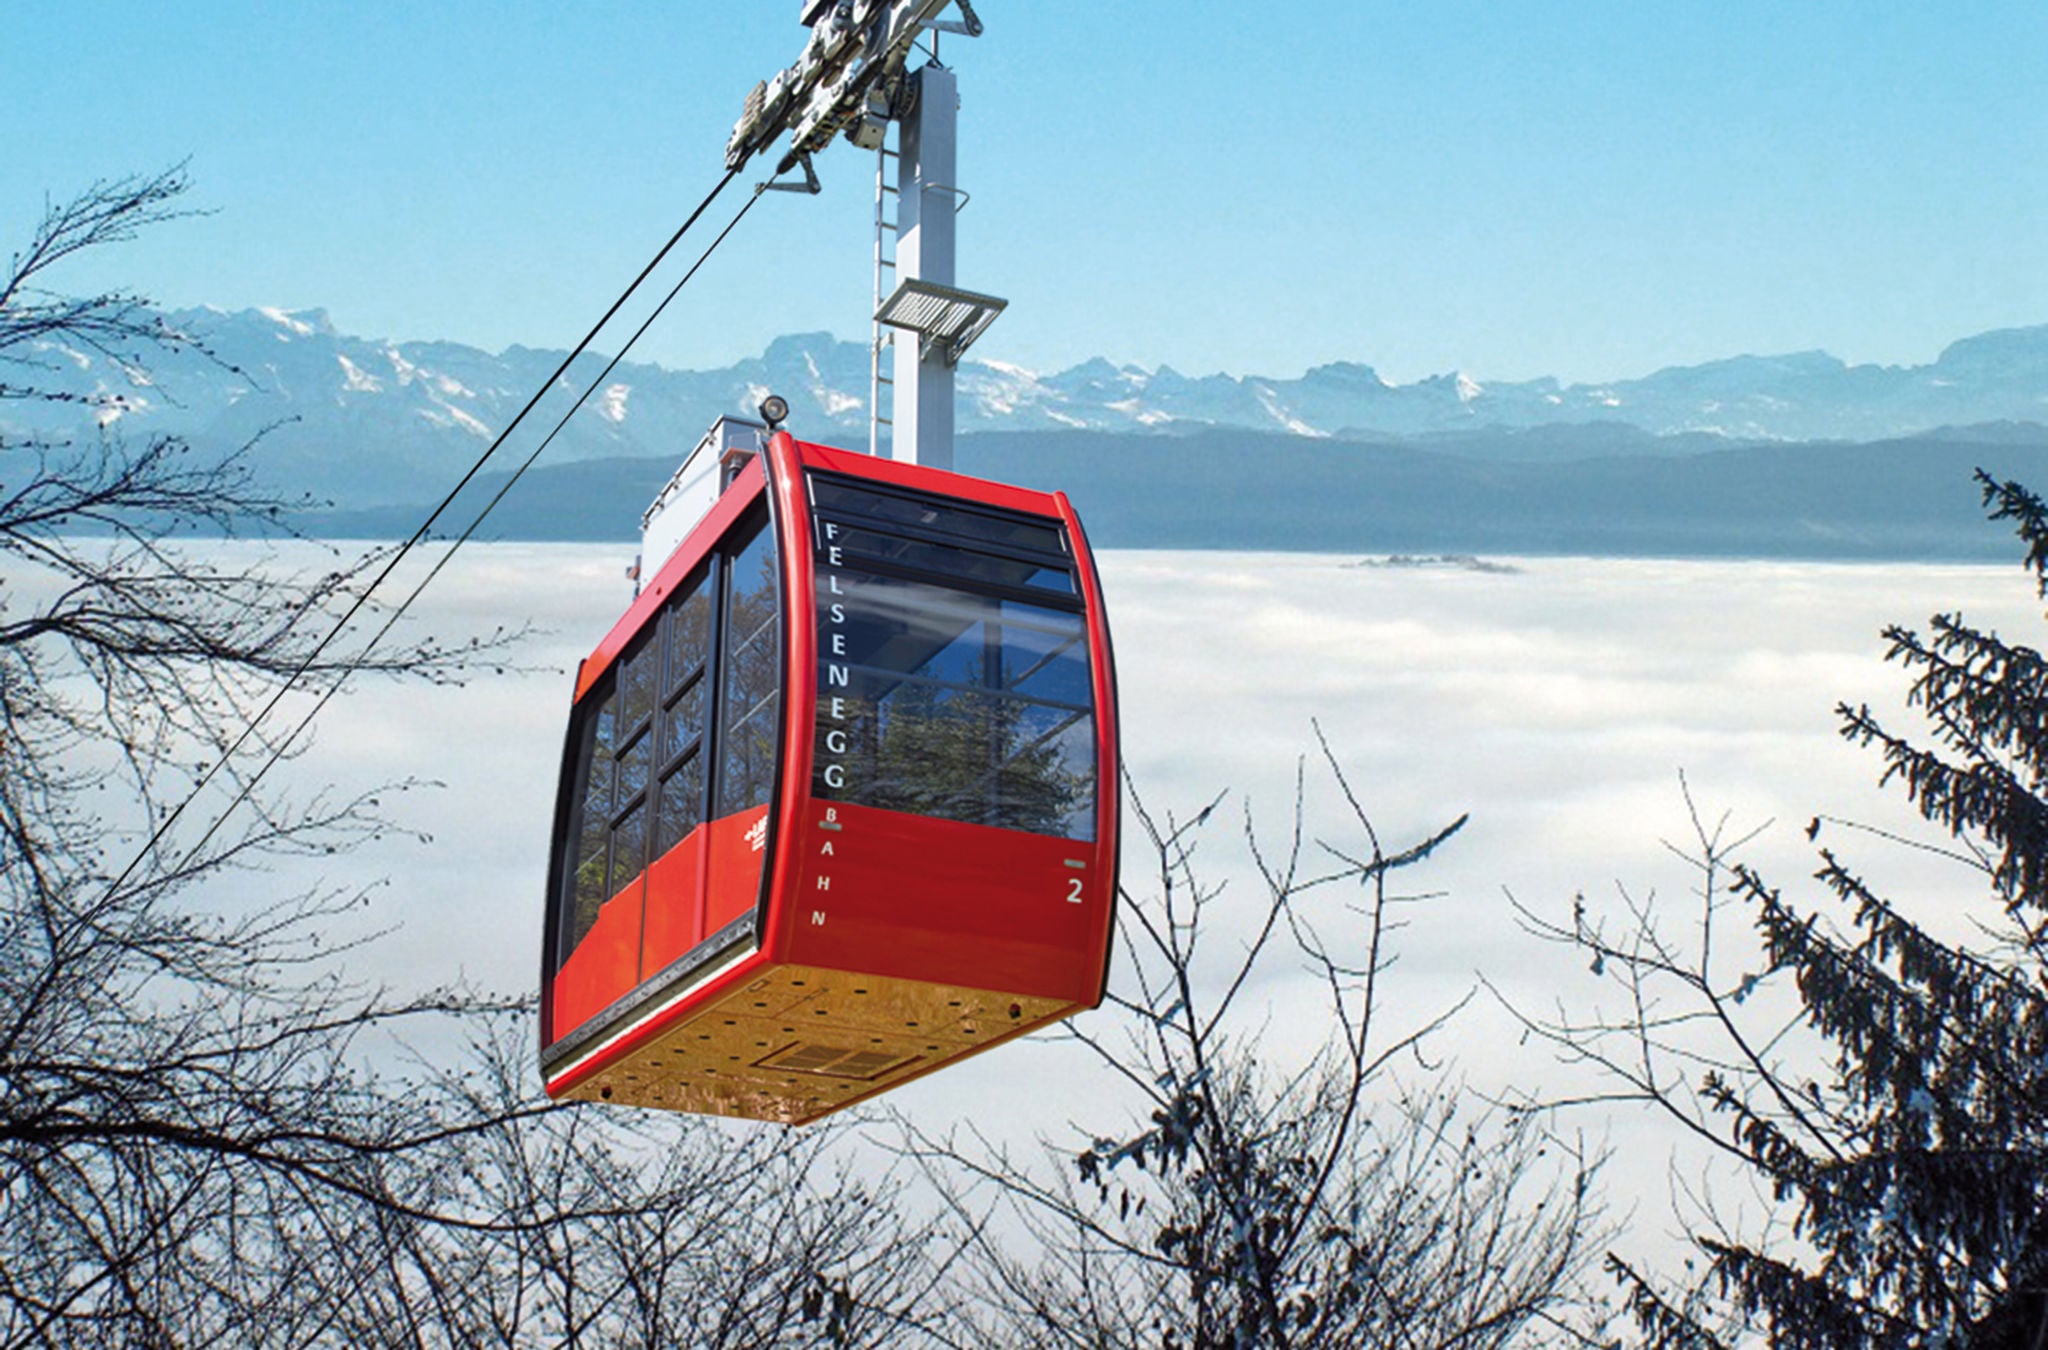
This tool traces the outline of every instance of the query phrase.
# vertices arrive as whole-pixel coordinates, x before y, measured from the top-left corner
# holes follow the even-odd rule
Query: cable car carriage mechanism
[[[801,190],[818,190],[810,157],[840,134],[876,154],[876,299],[868,454],[800,442],[778,428],[788,404],[772,395],[760,407],[766,425],[721,418],[643,516],[642,589],[577,674],[555,813],[542,964],[541,1067],[550,1095],[796,1123],[816,1118],[1101,1002],[1113,929],[1119,801],[1116,699],[1100,582],[1068,498],[951,473],[954,366],[1006,302],[953,287],[956,84],[937,59],[912,74],[904,66],[922,35],[981,32],[969,0],[800,0],[809,40],[798,62],[752,92],[725,152],[732,173],[788,130],[778,175],[802,166]],[[894,458],[878,453],[886,423]]]
[[[649,512],[647,542],[661,549],[670,519],[722,481],[716,500],[673,549],[578,674],[557,807],[543,976],[543,1066],[550,1094],[791,1122],[810,1120],[1101,1001],[1113,918],[1118,801],[1114,686],[1098,580],[1068,499],[799,441],[723,419]]]

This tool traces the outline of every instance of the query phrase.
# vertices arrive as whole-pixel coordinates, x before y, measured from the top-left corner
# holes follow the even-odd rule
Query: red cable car
[[[1099,581],[1067,497],[811,444],[776,431],[763,447],[719,450],[741,424],[723,421],[663,496],[723,490],[663,562],[652,554],[662,533],[650,511],[647,584],[578,672],[556,810],[542,974],[541,1064],[550,1095],[788,1122],[806,1122],[1101,1002],[1113,927],[1119,799],[1115,686]]]

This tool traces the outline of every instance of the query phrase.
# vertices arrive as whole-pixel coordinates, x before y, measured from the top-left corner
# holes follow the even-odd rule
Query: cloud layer
[[[1396,847],[1470,811],[1471,825],[1409,882],[1433,897],[1406,910],[1385,1005],[1387,1035],[1423,1023],[1486,979],[1528,1010],[1591,1006],[1599,985],[1573,958],[1522,933],[1508,898],[1563,919],[1577,894],[1613,911],[1622,892],[1683,906],[1693,877],[1664,844],[1684,845],[1692,833],[1681,773],[1704,820],[1763,830],[1744,855],[1797,896],[1814,866],[1803,828],[1820,812],[1910,830],[1902,804],[1875,790],[1876,762],[1835,735],[1834,704],[1865,702],[1903,717],[1901,674],[1882,663],[1882,625],[1954,609],[2026,641],[2041,613],[2016,568],[1526,559],[1513,572],[1363,567],[1326,555],[1134,552],[1105,555],[1129,776],[1153,813],[1184,818],[1228,790],[1202,849],[1209,876],[1228,887],[1215,915],[1223,933],[1258,916],[1261,887],[1240,836],[1247,820],[1270,849],[1283,846],[1294,808],[1296,764],[1306,755],[1305,835],[1353,850],[1360,832],[1314,749],[1318,723],[1383,840]],[[431,845],[385,844],[347,866],[391,879],[374,907],[403,931],[375,948],[379,977],[430,984],[459,973],[508,992],[534,987],[548,828],[573,668],[628,602],[625,548],[497,544],[470,549],[430,592],[419,622],[448,637],[530,620],[541,629],[520,646],[521,672],[485,676],[459,690],[363,686],[329,710],[315,751],[291,767],[307,780],[357,784],[414,774],[445,785],[404,801],[405,822],[434,835]],[[897,1092],[895,1103],[933,1126],[967,1118],[1002,1133],[1061,1135],[1071,1120],[1101,1124],[1107,1083],[1081,1066],[1075,1047],[1046,1042],[1008,1048]],[[1569,1090],[1574,1080],[1487,998],[1478,999],[1434,1046],[1484,1089]],[[1257,994],[1271,1002],[1260,1053],[1276,1070],[1301,1059],[1324,1033],[1315,995],[1281,963]],[[1632,1146],[1613,1178],[1624,1193],[1660,1186],[1670,1142],[1627,1116],[1583,1122]],[[1849,844],[1881,876],[1930,899],[1967,882],[1954,869],[1871,841]],[[1127,848],[1125,886],[1142,892],[1151,869],[1140,852]],[[1328,923],[1356,922],[1333,906]]]

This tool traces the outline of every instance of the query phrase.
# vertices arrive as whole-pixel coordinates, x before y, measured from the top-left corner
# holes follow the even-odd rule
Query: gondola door
[[[707,519],[684,542],[580,670],[558,803],[548,956],[543,965],[543,1061],[555,1064],[645,1017],[648,1007],[713,957],[758,946],[756,931],[781,733],[782,617],[779,556],[758,461],[739,475]]]

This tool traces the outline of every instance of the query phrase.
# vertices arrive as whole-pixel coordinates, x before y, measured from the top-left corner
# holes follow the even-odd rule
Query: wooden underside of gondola
[[[623,1058],[559,1093],[573,1098],[796,1124],[805,1123],[1078,1011],[1083,1005],[1068,1001],[791,964],[765,966],[730,992],[668,1028]]]

